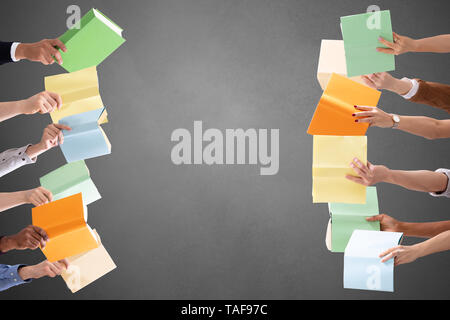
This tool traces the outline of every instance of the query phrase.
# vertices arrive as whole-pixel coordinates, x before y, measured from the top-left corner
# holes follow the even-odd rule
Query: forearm
[[[410,190],[424,192],[442,193],[447,189],[448,179],[446,175],[442,173],[422,170],[418,171],[408,171],[394,170],[390,170],[386,176],[382,181],[385,182],[398,185]]]
[[[0,122],[7,120],[21,114],[23,114],[23,101],[14,101],[12,102],[0,102]]]
[[[446,231],[434,237],[421,243],[414,245],[418,248],[419,252],[419,257],[423,257],[434,253],[450,250],[450,231]]]
[[[419,116],[400,116],[400,121],[398,129],[406,132],[432,140],[432,139],[449,138],[450,136],[450,120],[437,120],[432,118]]]
[[[442,53],[446,53],[450,52],[450,34],[444,34],[446,35],[441,35],[415,40],[414,41],[413,52],[425,52]]]
[[[450,230],[450,221],[438,221],[440,222],[417,223],[400,222],[398,225],[398,232],[402,232],[406,236],[424,238],[432,238],[446,231]]]
[[[7,210],[27,203],[25,193],[25,191],[20,191],[18,192],[4,193],[0,193],[0,212],[6,211]]]

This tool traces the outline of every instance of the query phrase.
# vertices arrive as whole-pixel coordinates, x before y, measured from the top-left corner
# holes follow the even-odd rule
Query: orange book
[[[368,128],[368,123],[356,123],[352,114],[359,112],[354,107],[355,105],[364,106],[377,106],[381,93],[377,90],[373,89],[340,75],[333,73],[323,94],[320,100],[310,124],[307,133],[311,135],[355,136],[360,136],[365,135]]]
[[[49,238],[49,240],[42,251],[49,261],[53,262],[82,253],[97,248],[99,244],[95,235],[91,228],[87,224],[87,208],[83,206],[82,195],[83,194],[79,193],[72,196],[61,199],[32,209],[32,224],[45,230]]]

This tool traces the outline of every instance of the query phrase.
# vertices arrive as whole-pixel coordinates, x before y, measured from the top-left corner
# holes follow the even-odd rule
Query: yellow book
[[[367,163],[367,136],[314,136],[313,149],[313,203],[326,203],[330,202],[345,203],[355,203],[364,204],[366,201],[366,187],[346,179],[346,175],[356,175],[350,165],[354,158],[360,159],[363,163]]]
[[[45,89],[48,91],[58,93],[62,98],[63,103],[60,109],[50,113],[53,123],[57,123],[62,119],[73,115],[104,108],[104,106],[99,91],[98,77],[96,67],[91,67],[79,71],[52,76],[45,77]],[[107,119],[102,119],[101,124],[106,123]]]
[[[116,268],[115,264],[101,242],[100,236],[98,234],[95,229],[93,231],[100,246],[85,253],[68,258],[70,264],[67,270],[63,271],[61,275],[70,290],[74,293],[80,290],[108,273]]]

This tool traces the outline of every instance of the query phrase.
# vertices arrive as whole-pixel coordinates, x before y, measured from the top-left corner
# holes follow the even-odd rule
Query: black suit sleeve
[[[0,65],[3,64],[10,62],[12,62],[11,55],[11,48],[12,42],[1,42],[0,40]]]

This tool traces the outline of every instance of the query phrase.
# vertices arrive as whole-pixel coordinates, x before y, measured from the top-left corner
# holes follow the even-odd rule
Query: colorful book
[[[379,255],[383,252],[391,248],[399,245],[403,237],[403,233],[362,230],[355,230],[352,235],[345,250],[344,259],[344,288],[394,292],[394,262],[392,258],[386,262],[382,263]]]
[[[379,221],[369,222],[365,218],[380,214],[379,213],[377,191],[376,187],[367,187],[366,196],[366,204],[329,203],[329,211],[331,219],[331,252],[344,252],[350,238],[354,230],[371,230],[380,231],[380,225]]]
[[[102,100],[100,96],[98,76],[96,67],[91,67],[75,72],[45,77],[45,89],[48,91],[57,93],[61,96],[63,103],[59,110],[56,110],[50,113],[53,123],[57,123],[62,119],[66,117],[94,110],[102,110],[104,107]],[[107,122],[107,118],[105,118],[103,122]]]
[[[327,203],[331,202],[342,203],[355,203],[364,204],[366,201],[366,187],[346,179],[346,175],[356,175],[350,165],[354,158],[360,159],[363,163],[367,163],[367,136],[313,136],[313,203]]]
[[[83,204],[82,195],[80,193],[40,206],[36,207],[32,209],[32,224],[45,230],[49,238],[49,240],[42,251],[49,261],[53,262],[79,254],[83,253],[98,247],[99,245],[92,230],[87,224],[87,209]]]
[[[73,72],[94,66],[97,66],[126,41],[122,36],[123,29],[99,11],[93,8],[85,15],[81,19],[79,29],[75,28],[70,29],[59,38],[67,46],[67,53],[60,50],[63,61],[62,67],[69,72]]]
[[[332,74],[335,73],[342,76],[347,77],[347,68],[346,64],[344,44],[343,40],[327,40],[323,39],[321,42],[320,54],[317,72],[317,78],[322,90],[325,90],[330,79]],[[362,80],[361,76],[358,76],[349,78],[352,80],[365,85],[363,80]]]
[[[395,60],[394,55],[382,53],[376,50],[377,47],[386,47],[377,40],[381,37],[393,43],[393,36],[390,11],[386,10],[341,17],[341,29],[344,43],[347,69],[347,75],[350,77],[375,73],[395,70]],[[371,22],[375,19],[375,25]]]
[[[80,160],[75,162],[69,163],[55,170],[40,178],[41,186],[51,191],[53,195],[53,200],[58,200],[81,192],[84,204],[87,205],[102,198],[95,185],[90,177],[90,173],[84,161]]]
[[[60,147],[68,163],[81,160],[102,156],[111,153],[111,145],[106,135],[103,130],[99,125],[106,116],[106,110],[103,108],[74,115],[61,119],[59,123],[69,126],[72,130],[69,131],[63,130],[64,142]]]
[[[93,231],[99,244],[97,248],[93,249],[82,254],[67,258],[70,264],[67,270],[63,271],[61,275],[69,289],[74,293],[82,289],[93,282],[97,280],[116,268],[115,264],[102,244],[99,236],[95,229]]]
[[[370,106],[377,106],[381,93],[377,90],[373,89],[340,75],[333,73],[323,94],[318,104],[308,129],[307,133],[311,135],[355,136],[360,136],[365,135],[369,125],[368,123],[356,123],[352,114],[359,112],[354,107],[355,105]]]

